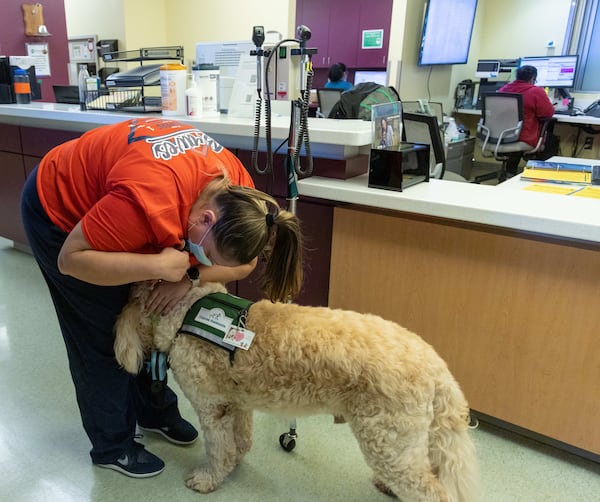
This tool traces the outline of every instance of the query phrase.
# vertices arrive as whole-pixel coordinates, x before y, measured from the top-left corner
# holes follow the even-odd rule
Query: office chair
[[[416,113],[436,116],[438,123],[441,129],[443,126],[443,104],[439,102],[432,102],[425,99],[420,99],[416,101],[402,101],[403,112]]]
[[[493,157],[502,163],[499,171],[495,171],[475,177],[473,182],[476,183],[497,178],[501,182],[507,179],[507,163],[513,154],[531,155],[543,149],[546,132],[550,121],[545,121],[536,145],[532,146],[519,140],[523,122],[523,103],[521,94],[496,92],[482,95],[482,116],[477,126],[477,137],[481,142],[481,149],[483,157]]]
[[[318,107],[317,111],[316,116],[322,118],[328,118],[331,111],[334,105],[338,102],[343,91],[341,89],[319,88],[317,90]]]
[[[422,143],[430,145],[430,178],[436,178],[440,179],[444,178],[446,161],[445,162],[444,142],[436,116],[430,115],[426,115],[422,113],[403,112],[403,134],[405,141],[413,143]]]

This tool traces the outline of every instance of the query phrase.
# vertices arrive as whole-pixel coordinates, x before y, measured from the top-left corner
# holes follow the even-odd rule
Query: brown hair
[[[222,182],[213,183],[202,193],[201,198],[211,198],[218,213],[217,220],[212,228],[217,248],[227,258],[245,264],[264,253],[266,260],[262,281],[262,287],[265,294],[271,301],[284,301],[299,294],[302,282],[302,237],[298,218],[291,212],[281,209],[274,198],[256,189],[232,185],[224,178]]]

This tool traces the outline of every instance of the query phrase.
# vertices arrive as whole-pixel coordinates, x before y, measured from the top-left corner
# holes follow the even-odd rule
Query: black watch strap
[[[196,287],[199,286],[200,280],[200,273],[197,267],[190,267],[187,271],[187,276],[190,281],[192,285],[192,287]]]

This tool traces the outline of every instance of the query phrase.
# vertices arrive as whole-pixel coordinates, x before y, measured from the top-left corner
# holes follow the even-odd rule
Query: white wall
[[[197,41],[251,40],[253,25],[263,25],[265,29],[279,31],[285,36],[294,35],[296,0],[254,0],[250,2],[242,0],[221,0],[217,2],[204,0],[64,0],[67,22],[67,32],[69,36],[95,34],[101,39],[108,38],[118,38],[121,50],[134,50],[142,47],[168,45],[184,45],[186,64],[195,58],[195,45]]]
[[[118,39],[121,44],[125,39],[125,21],[123,4],[125,0],[64,0],[67,32],[68,36],[91,35],[97,35],[99,39]]]

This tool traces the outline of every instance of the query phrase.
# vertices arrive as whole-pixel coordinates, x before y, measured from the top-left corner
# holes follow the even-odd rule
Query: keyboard
[[[581,113],[576,110],[555,110],[554,114],[557,115],[562,115],[573,116],[578,115]]]

